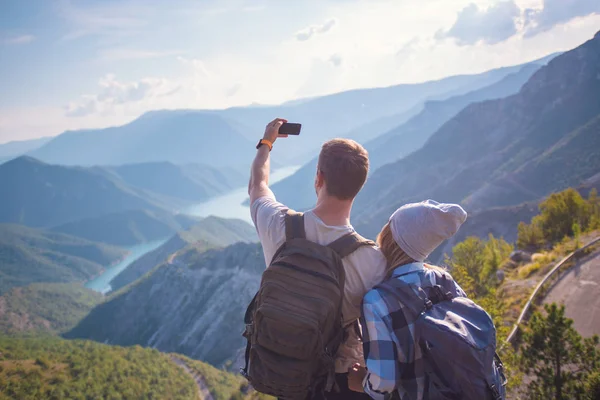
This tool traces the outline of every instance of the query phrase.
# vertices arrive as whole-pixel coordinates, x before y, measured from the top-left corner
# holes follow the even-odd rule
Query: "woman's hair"
[[[406,254],[396,242],[393,237],[389,223],[387,223],[377,237],[377,244],[387,260],[387,275],[390,276],[395,269],[400,266],[416,262],[416,261]],[[426,268],[435,269],[444,272],[445,270],[439,267],[426,264],[424,264]]]

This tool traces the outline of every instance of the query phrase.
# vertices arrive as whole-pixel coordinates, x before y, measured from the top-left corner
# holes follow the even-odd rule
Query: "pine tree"
[[[565,316],[565,307],[554,304],[544,306],[546,317],[537,311],[531,318],[524,336],[524,347],[522,351],[522,363],[526,373],[535,378],[528,388],[530,399],[546,399],[553,398],[557,400],[576,398],[581,398],[584,392],[584,385],[588,384],[590,378],[589,384],[595,385],[591,375],[599,371],[600,361],[597,336],[584,341],[577,331],[572,327],[573,321]]]

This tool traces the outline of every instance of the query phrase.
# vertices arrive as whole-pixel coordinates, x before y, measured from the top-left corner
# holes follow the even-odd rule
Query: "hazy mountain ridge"
[[[205,165],[195,164],[176,165],[170,162],[152,162],[154,163],[128,164],[114,167],[110,166],[101,168],[113,173],[129,185],[155,193],[170,197],[173,197],[189,201],[200,202],[244,185],[248,182],[246,175],[232,168],[216,168]]]
[[[249,165],[253,152],[247,150],[253,148],[254,144],[237,131],[227,120],[217,115],[205,112],[180,111],[156,113],[141,117],[126,125],[98,130],[72,131],[63,133],[29,155],[48,162],[69,165],[119,165],[169,161],[179,164],[196,163],[201,162],[215,167],[232,166],[232,160],[240,166]]]
[[[407,122],[365,144],[366,148],[369,152],[373,170],[385,164],[399,160],[422,147],[431,136],[445,123],[470,104],[488,100],[503,98],[517,93],[521,88],[542,65],[533,63],[525,66],[519,71],[508,75],[498,82],[475,91],[441,101],[430,101],[426,102],[422,111]]]
[[[399,161],[379,169],[370,178],[365,188],[357,197],[354,221],[363,234],[374,235],[396,207],[407,202],[431,198],[443,201],[461,202],[474,192],[486,201],[469,200],[468,207],[470,211],[497,206],[515,204],[544,197],[549,191],[577,185],[600,169],[600,163],[593,128],[594,120],[600,112],[600,34],[594,39],[554,59],[535,73],[518,94],[502,99],[472,104],[440,128],[428,141],[422,149]],[[573,147],[557,145],[570,135],[574,136],[568,141],[591,161],[592,165],[568,167],[568,178],[532,191],[535,180],[547,173],[537,168],[537,176],[529,175],[528,181],[510,182],[511,174],[516,173],[530,161],[546,153],[555,146],[573,154]],[[484,196],[478,191],[499,186],[505,182],[503,196]],[[552,182],[555,171],[550,171],[545,178]],[[523,170],[534,171],[535,162]],[[585,126],[591,123],[592,129],[585,130]]]
[[[232,166],[247,169],[254,154],[254,144],[262,134],[265,124],[278,115],[303,124],[302,140],[281,141],[274,157],[274,164],[306,163],[324,140],[350,133],[366,141],[391,128],[394,121],[399,122],[429,99],[441,99],[466,93],[494,83],[511,73],[519,70],[521,66],[501,68],[478,74],[453,76],[435,81],[413,84],[402,84],[380,88],[357,89],[274,106],[248,107],[236,107],[223,110],[163,110],[150,112],[125,125],[97,130],[67,131],[28,154],[47,162],[69,165],[115,165],[169,161],[177,164],[202,163],[217,167]]]
[[[165,211],[153,211],[140,209],[112,213],[80,220],[53,227],[50,230],[118,246],[130,246],[141,243],[162,239],[182,230],[187,229],[200,220],[196,218],[181,214],[173,215]]]
[[[94,242],[68,235],[29,228],[24,226],[8,224],[0,224],[0,294],[14,286],[23,286],[36,282],[67,282],[84,281],[90,279],[99,273],[107,266],[117,261],[125,256],[125,250],[116,247]]]
[[[244,342],[241,333],[241,323],[246,307],[258,288],[261,275],[265,268],[264,259],[259,244],[238,243],[226,248],[199,252],[192,248],[182,253],[171,263],[160,266],[149,275],[94,309],[79,325],[65,336],[69,338],[85,338],[112,344],[129,345],[138,344],[169,352],[178,352],[218,366],[235,357]]]
[[[0,145],[0,163],[10,160],[10,159],[18,157],[26,153],[34,150],[40,147],[52,139],[52,137],[44,137],[40,138],[26,140],[17,140],[1,144]]]
[[[391,130],[364,144],[369,153],[371,174],[384,164],[398,160],[423,146],[429,137],[440,127],[466,106],[472,103],[490,99],[501,98],[518,92],[522,86],[540,67],[543,60],[527,64],[518,70],[500,78],[500,80],[482,88],[442,100],[428,100],[420,112],[416,112],[408,121],[396,126]],[[275,184],[272,188],[279,201],[296,209],[305,209],[313,206],[316,200],[313,187],[314,177],[318,160],[314,158],[293,175]]]
[[[215,217],[208,217],[194,225],[177,233],[164,244],[153,251],[146,254],[131,264],[110,282],[112,289],[115,291],[139,279],[158,265],[166,262],[171,255],[192,244],[196,251],[203,251],[212,248],[224,247],[239,242],[257,242],[258,238],[254,227],[244,221],[232,219],[226,219]]]

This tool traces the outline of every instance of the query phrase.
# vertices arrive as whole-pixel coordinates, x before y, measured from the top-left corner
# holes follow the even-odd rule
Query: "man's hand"
[[[361,393],[364,392],[363,383],[364,379],[367,374],[367,369],[359,364],[355,364],[350,368],[348,370],[348,385],[350,390]]]
[[[282,135],[278,134],[280,126],[287,122],[287,119],[277,118],[272,121],[266,126],[265,131],[263,139],[269,140],[273,144],[278,137],[286,137],[289,135]]]

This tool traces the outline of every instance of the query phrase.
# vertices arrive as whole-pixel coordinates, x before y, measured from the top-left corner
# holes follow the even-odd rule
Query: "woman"
[[[366,368],[356,365],[349,371],[349,386],[353,391],[365,392],[375,399],[421,399],[430,397],[425,394],[425,374],[422,353],[414,337],[414,323],[418,315],[407,311],[402,304],[379,287],[366,294],[363,303],[363,316],[362,320]],[[452,204],[441,204],[431,200],[422,202],[403,206],[393,214],[378,236],[377,242],[388,263],[388,283],[398,279],[419,288],[438,284],[438,280],[443,276],[444,269],[422,263],[443,241],[454,235],[467,218],[467,214],[460,206]],[[450,285],[455,296],[467,297],[460,287],[451,281]]]

